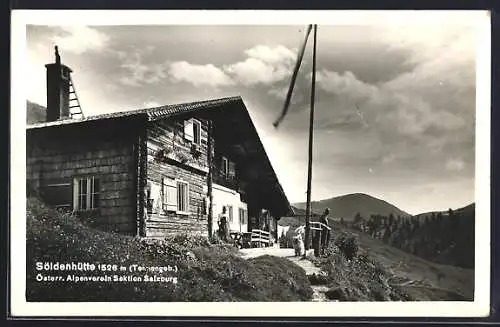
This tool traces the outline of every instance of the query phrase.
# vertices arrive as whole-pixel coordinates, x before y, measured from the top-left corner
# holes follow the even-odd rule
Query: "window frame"
[[[227,157],[223,156],[221,156],[221,165],[222,175],[225,177],[227,177],[229,173],[229,159]]]
[[[176,186],[177,192],[177,204],[176,213],[182,215],[189,215],[190,213],[190,206],[189,202],[190,200],[189,191],[190,187],[189,186],[189,182],[186,181],[181,179],[175,179]],[[179,185],[184,183],[185,187],[185,191],[186,193],[184,199],[185,208],[180,208],[181,195]],[[181,209],[186,209],[184,210]]]
[[[192,143],[196,145],[201,146],[201,140],[202,132],[201,134],[202,126],[201,121],[193,118],[190,120],[192,121],[193,131],[193,138]],[[198,128],[196,131],[195,124]]]
[[[233,205],[230,204],[226,206],[227,208],[228,222],[231,224],[233,224],[234,220],[234,209]]]
[[[99,176],[93,175],[81,175],[77,176],[73,176],[72,180],[73,188],[73,212],[86,212],[98,210],[100,207],[100,195],[103,193],[100,189],[100,180]],[[86,188],[85,193],[82,193],[82,185],[81,181],[85,181],[85,186]],[[85,198],[85,207],[82,207],[82,199]],[[98,182],[98,186],[96,191],[95,183],[96,179]],[[96,197],[98,202],[97,206],[95,205],[96,201]]]

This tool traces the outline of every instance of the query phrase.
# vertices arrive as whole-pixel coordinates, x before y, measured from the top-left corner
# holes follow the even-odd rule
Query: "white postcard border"
[[[280,317],[315,317],[335,316],[354,317],[367,316],[380,317],[384,316],[403,317],[467,317],[488,315],[490,308],[490,119],[490,104],[491,38],[489,13],[485,11],[397,11],[280,11],[171,11],[134,11],[14,10],[12,14],[11,125],[11,136],[10,259],[10,278],[11,306],[13,316],[146,316],[167,317],[171,316]],[[30,83],[23,78],[26,67],[26,25],[146,25],[177,24],[202,25],[249,24],[268,25],[300,25],[312,23],[324,24],[469,24],[478,26],[476,105],[476,215],[475,298],[474,302],[360,302],[356,303],[338,302],[310,302],[272,303],[248,302],[226,303],[171,302],[163,303],[118,303],[114,302],[96,303],[42,303],[26,302],[25,296],[26,256],[26,135],[25,131],[26,113],[26,87]]]

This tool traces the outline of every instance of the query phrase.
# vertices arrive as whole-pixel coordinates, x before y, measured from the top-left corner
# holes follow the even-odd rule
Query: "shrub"
[[[341,233],[335,241],[335,245],[339,248],[341,252],[346,258],[346,259],[351,260],[356,256],[359,248],[357,240],[353,235],[345,233]]]
[[[316,258],[317,262],[326,274],[327,283],[329,290],[326,294],[328,299],[342,301],[403,301],[412,299],[401,288],[389,284],[390,275],[379,264],[374,261],[366,254],[361,254],[349,261],[339,250],[330,250],[329,256],[325,258]]]

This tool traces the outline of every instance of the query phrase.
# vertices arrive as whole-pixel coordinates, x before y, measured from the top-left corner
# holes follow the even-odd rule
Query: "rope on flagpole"
[[[295,83],[298,73],[304,54],[307,43],[308,38],[312,28],[312,25],[308,25],[305,37],[301,46],[299,52],[294,70],[292,76],[290,84],[286,97],[285,102],[282,113],[278,118],[273,124],[274,127],[277,128],[284,118],[288,111],[293,91]]]

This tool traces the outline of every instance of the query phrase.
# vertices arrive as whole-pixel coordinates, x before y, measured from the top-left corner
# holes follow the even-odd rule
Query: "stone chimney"
[[[45,65],[47,72],[47,108],[46,121],[53,121],[65,119],[70,119],[70,104],[69,106],[70,98],[70,73],[73,71],[68,67],[61,64],[61,61],[57,46],[55,46],[55,63]]]

